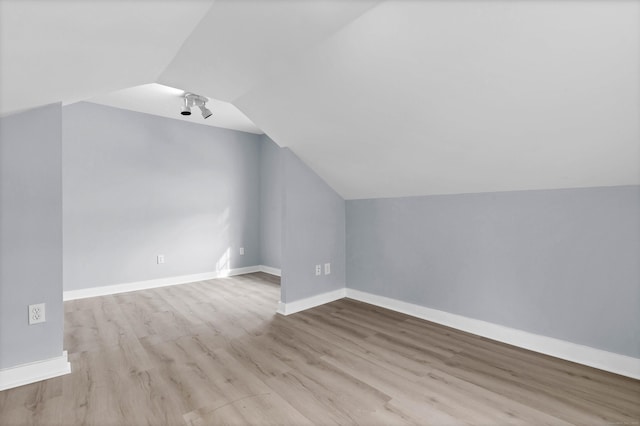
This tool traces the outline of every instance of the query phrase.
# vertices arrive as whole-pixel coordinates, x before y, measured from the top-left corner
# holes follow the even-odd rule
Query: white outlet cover
[[[244,247],[240,247],[239,249],[239,253],[240,255],[244,255],[245,253]]]
[[[329,263],[325,263],[324,266],[324,273],[325,275],[329,275],[331,272],[331,264]]]
[[[46,318],[45,303],[38,304],[29,305],[28,310],[28,319],[29,325],[46,322]]]
[[[164,255],[158,255],[157,258],[157,263],[159,264],[163,264],[165,263],[165,259]]]
[[[316,276],[320,276],[322,272],[321,265],[317,264],[319,265],[316,265],[315,270],[315,274]]]

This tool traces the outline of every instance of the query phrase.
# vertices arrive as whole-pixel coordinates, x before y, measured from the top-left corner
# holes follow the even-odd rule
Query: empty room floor
[[[640,381],[635,380],[527,351],[373,306],[346,299],[286,317],[275,314],[280,291],[277,278],[261,273],[136,292],[65,302],[65,343],[72,365],[72,374],[0,392],[0,425],[102,425],[341,424],[384,425],[407,424],[434,425],[568,425],[640,424]]]

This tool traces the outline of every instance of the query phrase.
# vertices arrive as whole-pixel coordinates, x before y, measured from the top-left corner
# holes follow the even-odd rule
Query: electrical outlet
[[[39,304],[29,305],[28,310],[29,317],[28,319],[29,325],[46,322],[45,309],[45,303],[41,303]]]
[[[239,253],[240,255],[244,255],[245,253],[244,247],[240,247],[239,249]]]
[[[329,263],[325,263],[324,266],[324,273],[325,275],[329,275],[331,272],[331,264]]]
[[[315,274],[316,276],[320,276],[321,274],[321,265],[319,264],[315,266]]]
[[[158,255],[157,258],[157,264],[164,264],[165,262],[165,256],[163,255]]]

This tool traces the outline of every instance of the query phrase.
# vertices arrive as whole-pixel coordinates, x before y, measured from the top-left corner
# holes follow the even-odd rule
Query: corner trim
[[[54,358],[34,362],[20,365],[0,370],[0,391],[9,389],[52,378],[64,375],[71,372],[71,366],[68,360],[67,351],[63,351],[61,356]]]
[[[276,268],[264,265],[259,265],[260,271],[266,273],[276,276],[281,276],[281,269]]]
[[[454,328],[494,340],[555,357],[640,380],[640,359],[598,349],[554,338],[536,334],[500,325],[466,317],[406,302],[353,289],[347,288],[345,297],[363,302]]]
[[[295,301],[287,303],[280,301],[278,303],[278,308],[277,313],[286,316],[305,310],[341,299],[345,297],[345,288],[335,290],[313,296]]]
[[[251,266],[239,268],[172,277],[111,285],[74,290],[63,291],[63,301],[67,301],[80,299],[135,291],[162,287],[189,283],[257,272],[262,270],[262,266]]]

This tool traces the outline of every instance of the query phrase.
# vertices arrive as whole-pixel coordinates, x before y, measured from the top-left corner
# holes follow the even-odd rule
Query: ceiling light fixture
[[[203,96],[192,93],[185,93],[183,97],[184,101],[184,104],[181,109],[181,114],[186,116],[191,115],[191,108],[196,107],[200,108],[203,119],[209,118],[213,113],[206,107],[206,103],[209,99]]]

